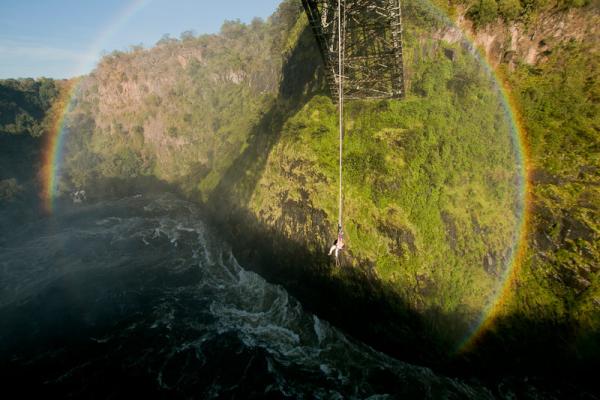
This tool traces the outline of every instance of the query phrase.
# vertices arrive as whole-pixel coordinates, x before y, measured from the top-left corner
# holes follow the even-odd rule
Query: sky
[[[88,73],[92,70],[103,52],[111,52],[115,50],[127,50],[130,46],[142,44],[146,48],[151,47],[166,34],[178,38],[183,31],[192,31],[197,34],[218,32],[224,20],[238,20],[249,22],[255,17],[266,18],[274,12],[281,0],[60,0],[0,0],[0,79],[43,76],[57,79],[68,78]]]

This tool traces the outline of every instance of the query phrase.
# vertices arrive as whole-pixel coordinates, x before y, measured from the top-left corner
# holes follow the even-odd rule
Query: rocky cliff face
[[[585,43],[597,43],[600,38],[600,32],[598,25],[600,18],[594,7],[583,9],[579,8],[563,10],[550,9],[542,11],[536,16],[524,21],[515,21],[507,23],[499,18],[495,21],[482,27],[476,27],[468,17],[466,7],[458,7],[455,19],[457,27],[443,32],[442,38],[450,42],[459,40],[462,32],[466,32],[470,35],[478,49],[484,52],[488,61],[495,67],[505,66],[512,70],[518,64],[536,65],[547,62],[550,54],[557,50],[562,44],[570,42]]]
[[[104,58],[93,73],[82,81],[71,118],[73,130],[81,137],[85,137],[85,146],[73,139],[74,147],[71,156],[86,151],[98,164],[90,167],[104,177],[131,177],[139,175],[150,175],[179,186],[185,192],[207,195],[217,183],[231,161],[238,156],[260,115],[275,98],[281,77],[281,69],[286,49],[282,37],[287,36],[294,23],[289,5],[285,5],[267,22],[257,20],[248,26],[235,22],[225,23],[220,34],[197,37],[187,36],[180,40],[166,38],[149,50],[135,48],[128,53],[116,52]],[[73,166],[65,177],[65,185],[83,186],[89,183],[90,175]],[[72,159],[74,166],[79,161]]]

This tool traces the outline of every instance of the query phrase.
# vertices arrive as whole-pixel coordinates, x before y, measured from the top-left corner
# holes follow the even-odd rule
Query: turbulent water
[[[437,375],[427,369],[395,360],[347,336],[326,322],[303,310],[302,305],[279,286],[273,285],[239,265],[228,246],[220,241],[202,221],[201,213],[193,205],[169,195],[140,196],[88,205],[73,205],[48,218],[12,226],[0,240],[0,363],[6,383],[23,393],[36,390],[69,396],[161,395],[165,397],[232,398],[488,398],[491,394],[483,388]]]

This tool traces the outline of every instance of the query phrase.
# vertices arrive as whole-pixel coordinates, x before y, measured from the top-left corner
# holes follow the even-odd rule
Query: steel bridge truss
[[[348,99],[375,98],[400,98],[404,96],[403,56],[402,49],[402,20],[400,0],[302,0],[302,2],[325,65],[325,75],[332,97],[337,100],[340,77],[338,52],[341,48],[343,56],[342,71],[344,97]],[[342,41],[338,37],[338,2],[341,2],[342,18]]]

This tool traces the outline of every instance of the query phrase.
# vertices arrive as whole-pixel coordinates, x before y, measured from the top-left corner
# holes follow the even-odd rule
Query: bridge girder
[[[344,56],[343,69],[344,96],[349,99],[370,98],[401,98],[405,95],[404,82],[402,44],[402,17],[400,0],[301,0],[325,65],[325,75],[332,95],[336,100],[338,92],[339,74],[338,48],[342,46]],[[338,37],[338,1],[341,1],[342,13],[342,41]]]

